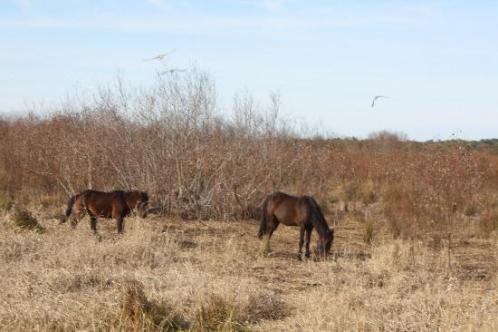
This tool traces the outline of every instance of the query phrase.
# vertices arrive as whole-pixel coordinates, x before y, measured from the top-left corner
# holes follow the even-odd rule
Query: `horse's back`
[[[102,192],[100,191],[90,190],[85,193],[84,198],[85,204],[87,209],[94,214],[100,216],[106,217],[108,218],[113,217],[117,214],[122,215],[127,214],[129,210],[125,200],[124,193],[123,191]]]
[[[274,192],[269,197],[269,203],[267,207],[267,211],[275,216],[279,222],[285,225],[292,226],[299,226],[305,223],[309,215],[309,207],[307,203],[307,196],[295,196],[280,192]]]

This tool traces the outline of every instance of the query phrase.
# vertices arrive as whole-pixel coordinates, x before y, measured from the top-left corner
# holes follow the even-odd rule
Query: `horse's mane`
[[[326,221],[322,211],[319,205],[313,197],[307,196],[307,201],[309,202],[311,210],[311,220],[313,224],[320,236],[324,236],[328,234],[330,231],[330,229]]]

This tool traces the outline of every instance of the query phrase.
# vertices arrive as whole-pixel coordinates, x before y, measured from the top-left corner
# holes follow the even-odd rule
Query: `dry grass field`
[[[66,224],[60,225],[51,215],[63,207],[32,209],[43,229],[21,229],[15,225],[13,212],[2,212],[0,226],[0,329],[8,331],[115,331],[119,330],[268,331],[494,331],[498,330],[498,240],[495,234],[486,238],[474,235],[472,225],[452,235],[450,253],[444,240],[435,235],[419,239],[393,239],[382,221],[375,222],[374,232],[367,231],[369,223],[363,216],[376,216],[375,203],[367,210],[363,208],[342,215],[332,214],[327,216],[330,224],[335,224],[336,238],[333,247],[334,258],[324,261],[300,261],[296,258],[298,229],[279,226],[272,239],[272,254],[267,257],[260,254],[261,244],[256,237],[258,225],[256,220],[234,221],[188,221],[150,215],[145,221],[133,216],[127,219],[125,234],[117,236],[113,220],[99,220],[100,241],[91,233],[87,216],[74,230]]]

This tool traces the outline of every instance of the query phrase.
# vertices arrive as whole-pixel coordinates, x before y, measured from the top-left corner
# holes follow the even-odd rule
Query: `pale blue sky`
[[[173,67],[184,67],[194,63],[211,74],[217,85],[221,106],[230,105],[234,92],[250,90],[258,98],[263,98],[271,91],[279,91],[283,100],[282,113],[288,119],[306,122],[313,128],[342,135],[364,137],[371,132],[385,129],[405,132],[413,139],[445,139],[455,133],[462,138],[473,139],[498,137],[498,1],[394,1],[222,0],[211,1],[189,0],[124,0],[81,1],[0,0],[0,112],[25,110],[27,104],[44,102],[47,106],[77,91],[86,91],[113,81],[118,71],[132,84],[148,84],[161,65],[141,60],[176,48],[167,64]],[[375,109],[369,108],[372,97],[380,94],[392,97],[380,101]]]

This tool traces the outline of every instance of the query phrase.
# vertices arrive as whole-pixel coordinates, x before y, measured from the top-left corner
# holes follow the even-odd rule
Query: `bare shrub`
[[[258,218],[261,201],[269,192],[278,191],[312,195],[322,202],[334,204],[340,201],[353,208],[359,203],[366,205],[380,202],[395,236],[410,236],[429,227],[447,230],[464,215],[466,207],[492,196],[497,192],[498,158],[488,150],[457,141],[420,143],[412,142],[403,134],[383,132],[373,134],[366,140],[309,138],[280,117],[280,97],[272,93],[266,101],[256,101],[248,92],[234,97],[231,116],[222,115],[218,106],[215,84],[207,73],[194,68],[182,75],[161,76],[148,88],[136,89],[119,80],[115,86],[100,89],[89,99],[71,98],[51,112],[40,110],[43,116],[31,114],[1,121],[0,149],[0,190],[17,197],[42,197],[36,201],[44,207],[56,206],[66,197],[86,188],[104,190],[137,188],[148,191],[163,213],[190,219],[223,219]],[[490,203],[478,204],[479,211],[484,211]]]

